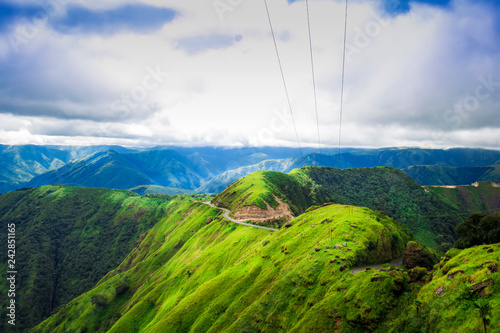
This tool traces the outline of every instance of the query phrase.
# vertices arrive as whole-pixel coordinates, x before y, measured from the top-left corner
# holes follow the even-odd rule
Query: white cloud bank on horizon
[[[78,28],[86,22],[80,20],[64,21],[73,28],[66,31],[56,24],[76,5],[98,15],[125,5],[138,4],[132,1],[81,1],[59,7],[15,52],[9,40],[15,30],[22,36],[25,20],[0,32],[0,144],[115,144],[139,146],[166,145],[218,145],[223,146],[270,145],[297,146],[263,2],[247,0],[225,12],[221,20],[211,1],[144,1],[143,4],[176,11],[175,18],[166,17],[162,29],[142,25],[136,32],[129,26],[100,31]],[[492,11],[491,4],[457,0],[449,7],[443,8],[413,3],[411,12],[401,15],[381,18],[380,5],[376,0],[351,2],[349,16],[342,145],[360,147],[404,146],[441,147],[462,146],[500,148],[500,49],[498,25],[498,9]],[[303,146],[317,146],[317,139],[305,5],[303,1],[290,4],[284,1],[268,1],[298,131]],[[344,7],[343,2],[327,0],[310,1],[310,8],[321,139],[324,146],[337,146],[338,138]]]

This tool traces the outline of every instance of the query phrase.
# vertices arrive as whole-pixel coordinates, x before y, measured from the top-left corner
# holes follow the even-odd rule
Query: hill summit
[[[405,225],[415,234],[416,239],[435,248],[442,244],[449,248],[455,239],[454,227],[465,218],[466,212],[432,192],[428,192],[401,170],[385,167],[353,169],[337,169],[326,167],[306,167],[294,170],[287,174],[273,171],[259,171],[237,180],[214,198],[213,203],[232,211],[232,216],[244,220],[250,220],[260,224],[281,226],[292,218],[300,215],[312,206],[333,203],[360,206],[381,211]],[[269,215],[268,219],[262,218]]]

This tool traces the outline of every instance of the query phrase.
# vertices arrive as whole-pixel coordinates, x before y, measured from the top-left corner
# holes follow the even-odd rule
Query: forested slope
[[[130,252],[137,241],[152,227],[167,214],[170,201],[170,197],[141,197],[131,192],[88,188],[78,188],[58,186],[43,186],[45,187],[15,191],[0,196],[0,239],[3,244],[7,244],[7,225],[15,223],[16,237],[16,265],[18,273],[16,283],[17,324],[15,328],[19,332],[38,323],[49,315],[54,309],[93,287],[105,274],[116,267]],[[7,271],[7,251],[2,251],[0,267],[3,273]],[[7,295],[7,279],[1,279],[0,284],[1,295]],[[7,297],[2,297],[0,315],[5,318]],[[7,320],[1,320],[0,325],[0,332],[8,332]]]

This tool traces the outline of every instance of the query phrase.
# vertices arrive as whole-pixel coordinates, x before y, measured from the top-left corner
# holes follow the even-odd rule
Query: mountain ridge
[[[50,185],[56,182],[80,186],[88,186],[130,189],[139,186],[159,186],[210,193],[218,193],[234,181],[252,172],[259,170],[271,170],[288,172],[296,168],[316,165],[345,168],[386,166],[404,169],[422,185],[428,185],[431,178],[433,185],[456,185],[464,181],[450,175],[452,168],[473,168],[490,166],[494,167],[475,177],[465,179],[470,183],[480,180],[498,181],[500,167],[494,165],[500,161],[500,151],[479,149],[458,149],[440,150],[405,148],[363,149],[344,149],[339,157],[335,149],[324,149],[322,154],[316,154],[312,148],[304,148],[305,155],[301,156],[297,149],[289,148],[234,148],[230,149],[210,148],[158,147],[154,149],[133,149],[116,146],[95,146],[83,147],[61,146],[3,146],[0,150],[0,192],[6,192],[28,186]],[[92,170],[91,166],[82,166],[83,160],[91,161],[90,156],[111,151],[118,153],[113,157],[124,166],[121,170],[112,165],[98,170],[111,176],[120,174],[124,182],[118,180],[110,181],[98,174],[82,174],[82,178],[75,177],[77,170],[68,170],[74,168]],[[413,172],[408,168],[418,165],[430,165],[441,168],[439,172]],[[64,172],[58,169],[62,167]]]

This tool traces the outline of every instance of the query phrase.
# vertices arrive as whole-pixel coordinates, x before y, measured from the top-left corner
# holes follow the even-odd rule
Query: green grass
[[[489,332],[500,332],[500,273],[487,274],[487,265],[500,262],[500,245],[480,246],[464,250],[452,249],[423,280],[412,283],[406,270],[396,269],[362,271],[355,275],[350,273],[351,268],[362,265],[388,262],[401,257],[406,244],[411,238],[407,228],[381,213],[367,208],[335,204],[312,207],[290,222],[291,226],[274,232],[236,225],[221,218],[219,210],[185,198],[178,197],[169,201],[164,217],[146,234],[137,241],[134,249],[116,268],[103,277],[93,289],[77,297],[30,332],[252,332],[426,332],[482,332],[482,322],[473,305],[459,300],[463,289],[492,277],[494,284],[486,289],[492,310]],[[438,297],[435,292],[443,285],[446,293]],[[127,207],[133,206],[140,197],[133,197]],[[449,280],[448,274],[464,271]]]
[[[228,209],[234,212],[245,206],[250,206],[255,205],[262,209],[267,209],[267,204],[274,209],[278,206],[277,198],[288,204],[295,215],[299,215],[312,203],[311,199],[307,197],[305,190],[293,176],[279,172],[271,171],[257,171],[240,179],[232,184],[213,200],[215,204]]]
[[[356,306],[344,307],[344,298],[357,299],[367,307],[389,309],[398,302],[393,291],[402,288],[405,278],[402,272],[381,273],[387,280],[380,282],[369,282],[376,272],[359,273],[355,278],[348,270],[340,272],[340,266],[344,264],[350,267],[363,263],[380,263],[400,257],[409,238],[406,229],[386,217],[364,208],[338,205],[330,205],[313,210],[292,221],[292,226],[273,233],[268,231],[235,225],[217,218],[218,210],[196,203],[178,204],[177,209],[153,228],[139,245],[117,269],[107,275],[96,288],[72,301],[63,312],[57,313],[31,332],[79,332],[84,325],[90,333],[102,327],[109,327],[109,332],[198,332],[243,331],[247,329],[267,331],[291,331],[319,325],[324,329],[335,326],[336,318],[348,318],[353,322],[363,322],[372,317],[381,321],[386,310],[358,316]],[[127,280],[131,290],[127,300],[118,299],[112,294],[117,283]],[[317,312],[330,311],[334,305],[340,311],[332,319],[322,316],[323,324],[306,320]],[[104,295],[110,302],[104,307],[92,304],[92,295]],[[365,291],[375,287],[377,292],[392,299],[388,300],[368,294],[356,295],[359,288]],[[216,217],[212,223],[206,225],[207,217]],[[349,293],[338,293],[337,288],[348,289]],[[337,244],[341,245],[342,249],[332,249]],[[108,311],[106,307],[113,307],[114,311]],[[338,255],[337,262],[330,263]]]
[[[245,206],[255,205],[265,210],[268,205],[274,208],[278,205],[274,198],[278,198],[290,206],[294,216],[298,216],[312,206],[331,202],[366,207],[383,212],[407,226],[414,234],[416,239],[434,248],[441,246],[446,251],[455,241],[454,227],[461,222],[467,215],[466,209],[460,210],[458,206],[433,193],[426,193],[424,189],[402,171],[385,167],[340,170],[331,168],[308,167],[292,171],[288,174],[277,172],[262,171],[251,174],[233,183],[215,198],[213,202],[234,212]]]
[[[417,298],[421,304],[418,314],[415,305],[410,306],[407,312],[402,312],[396,323],[392,332],[421,332],[421,330],[428,332],[466,332],[477,333],[484,332],[483,325],[473,304],[475,297],[470,301],[461,301],[460,297],[463,287],[468,287],[491,278],[495,284],[486,288],[488,296],[482,298],[490,303],[492,310],[488,332],[496,333],[500,332],[500,273],[488,274],[488,265],[500,262],[500,244],[479,246],[463,250],[452,249],[440,262],[433,273],[432,281],[421,288]],[[444,295],[438,296],[435,291],[444,286]],[[447,275],[459,272],[451,280]],[[489,249],[493,253],[488,253]]]

